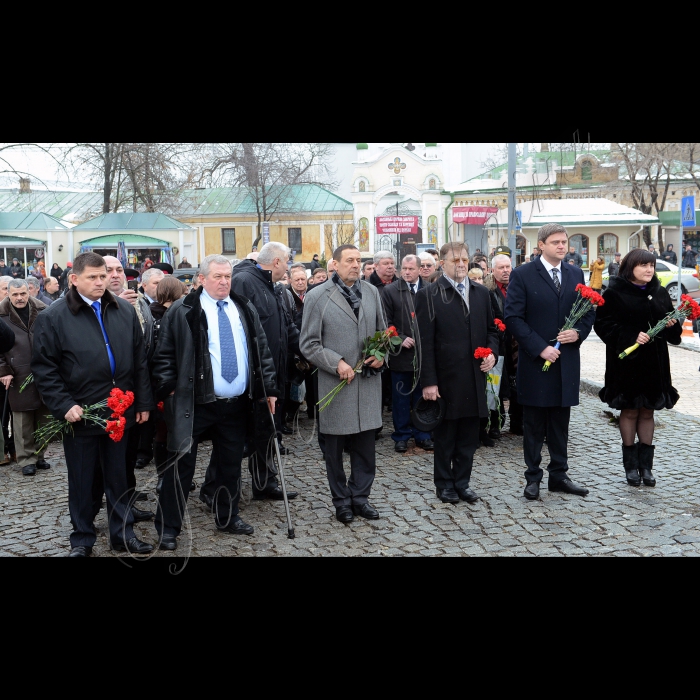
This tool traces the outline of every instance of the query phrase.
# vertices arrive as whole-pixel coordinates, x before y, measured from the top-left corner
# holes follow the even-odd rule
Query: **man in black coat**
[[[299,331],[286,309],[282,294],[287,292],[283,286],[275,284],[282,280],[287,269],[287,261],[290,249],[280,242],[268,242],[261,248],[256,261],[244,260],[234,267],[231,282],[231,290],[249,300],[257,310],[275,366],[277,381],[277,396],[281,397],[274,416],[278,440],[282,438],[283,417],[284,407],[283,403],[289,354],[299,352]],[[283,495],[277,480],[277,473],[269,442],[270,434],[266,417],[263,413],[256,422],[263,430],[256,431],[255,455],[249,459],[249,468],[253,477],[253,496],[256,500],[263,499],[281,500]],[[296,497],[297,492],[287,492],[288,499]],[[286,448],[280,444],[281,453],[286,453]]]
[[[246,437],[253,429],[253,406],[262,403],[269,420],[279,394],[274,364],[256,308],[246,299],[231,291],[231,262],[221,255],[210,255],[202,261],[199,274],[200,287],[174,302],[163,318],[152,366],[157,400],[164,400],[164,413],[168,430],[167,443],[172,465],[163,474],[159,509],[155,524],[161,538],[160,549],[176,550],[196,462],[198,444],[205,433],[209,432],[217,455],[213,496],[216,529],[233,534],[252,534],[254,528],[240,519],[238,505],[241,493],[241,463]]]
[[[425,286],[419,275],[419,258],[414,255],[407,255],[403,258],[401,270],[401,279],[387,286],[381,295],[388,326],[394,326],[402,341],[398,354],[390,354],[388,365],[390,371],[392,391],[392,412],[394,431],[391,437],[395,443],[395,451],[400,453],[407,452],[409,439],[414,438],[416,446],[426,450],[433,450],[434,446],[429,434],[420,430],[411,424],[410,417],[411,410],[422,396],[422,387],[418,380],[419,370],[416,355],[416,338],[418,331],[415,315],[415,297],[417,292]]]
[[[618,275],[620,266],[621,256],[620,252],[616,252],[614,257],[614,261],[609,264],[608,269],[609,280],[614,277]]]
[[[697,259],[697,254],[690,245],[686,245],[682,260],[682,267],[691,268],[695,268]]]
[[[93,521],[101,505],[94,500],[93,485],[96,469],[102,468],[109,524],[110,542],[113,549],[139,554],[152,552],[153,546],[137,539],[133,530],[133,516],[129,504],[125,459],[128,434],[117,441],[112,440],[103,427],[82,420],[83,407],[107,399],[113,388],[134,392],[134,402],[125,412],[125,433],[136,423],[145,423],[154,407],[140,324],[133,307],[127,302],[115,297],[106,289],[107,281],[106,263],[100,255],[90,252],[76,256],[71,275],[72,286],[62,301],[56,302],[39,314],[34,324],[34,338],[31,368],[45,404],[56,419],[69,421],[73,430],[64,434],[63,444],[68,472],[69,507],[73,531],[70,538],[72,548],[70,556],[90,556],[96,537]],[[110,417],[111,409],[104,408],[101,415],[106,419]]]
[[[25,270],[24,268],[17,258],[13,258],[12,264],[10,267],[10,275],[14,278],[25,278]]]
[[[489,438],[501,438],[499,423],[504,419],[503,399],[507,398],[509,402],[508,414],[510,419],[509,432],[518,435],[523,435],[522,418],[522,407],[518,402],[515,387],[518,356],[518,344],[507,327],[505,331],[499,333],[500,343],[499,352],[504,358],[499,397],[501,401],[500,411],[491,411],[491,428],[489,432]],[[512,268],[511,258],[507,255],[499,254],[494,257],[491,262],[492,275],[487,285],[491,290],[492,307],[495,317],[504,322],[504,312]]]
[[[559,332],[578,296],[576,284],[585,284],[583,273],[576,265],[562,264],[565,259],[568,235],[564,226],[551,222],[538,230],[538,245],[542,251],[540,259],[516,269],[511,273],[505,307],[505,325],[518,342],[517,387],[518,402],[523,405],[524,457],[527,466],[525,496],[529,500],[539,499],[539,484],[542,478],[541,451],[545,435],[550,456],[548,490],[586,496],[588,489],[568,479],[567,449],[570,408],[579,404],[580,360],[580,346],[590,332],[595,316],[594,307],[577,323],[575,329]],[[552,363],[547,371],[543,371],[545,360]],[[560,348],[556,349],[550,342],[560,342]]]
[[[388,251],[380,251],[374,254],[374,262],[375,268],[368,281],[381,291],[388,285],[399,279],[395,274],[396,270],[394,256]]]
[[[498,355],[498,333],[495,326],[488,289],[467,278],[468,252],[463,243],[447,243],[439,250],[444,275],[416,295],[416,311],[421,341],[420,374],[424,400],[435,400],[441,396],[445,402],[445,417],[434,430],[434,480],[438,497],[443,502],[458,503],[461,499],[473,504],[480,497],[469,487],[474,454],[479,445],[480,417],[487,417],[486,374],[495,365]],[[479,347],[491,349],[491,353],[484,359],[475,359],[474,352]]]
[[[0,276],[12,276],[11,273],[11,267],[7,266],[4,259],[0,257]]]

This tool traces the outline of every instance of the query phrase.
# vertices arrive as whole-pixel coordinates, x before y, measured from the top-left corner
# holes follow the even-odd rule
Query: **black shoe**
[[[584,496],[588,495],[589,491],[588,489],[574,482],[571,479],[567,478],[566,479],[552,483],[550,480],[548,483],[548,490],[551,492],[559,491],[575,495]]]
[[[138,458],[135,463],[135,468],[142,469],[146,467],[149,464],[151,460],[150,459],[142,458]]]
[[[340,506],[336,508],[336,519],[341,522],[348,523],[352,521],[354,517],[353,515],[353,511],[350,506]]]
[[[479,435],[479,439],[482,445],[489,447],[494,447],[495,443],[488,435],[485,431],[481,431]]]
[[[193,478],[190,488],[190,492],[196,491],[195,490],[199,487],[198,486],[195,480]]]
[[[455,504],[459,503],[460,498],[458,494],[454,488],[448,488],[444,489],[437,489],[436,493],[438,497],[442,502]]]
[[[408,446],[406,441],[400,440],[402,441],[397,441],[395,444],[395,451],[399,453],[403,453],[407,451],[408,450]]]
[[[50,469],[51,465],[45,460],[43,458],[36,461],[36,468],[39,469]]]
[[[240,517],[236,517],[236,519],[224,528],[218,528],[220,531],[232,534],[237,534],[252,535],[254,532],[254,527],[244,522]]]
[[[159,545],[159,549],[164,550],[170,551],[174,551],[177,547],[177,540],[176,536],[172,535],[163,535],[160,541]]]
[[[146,501],[148,500],[148,496],[145,492],[139,491],[135,491],[135,494],[134,501]]]
[[[539,482],[529,482],[526,486],[524,490],[524,496],[529,500],[537,500],[539,497]]]
[[[375,431],[375,441],[380,439],[382,437],[381,435],[383,428],[381,427]]]
[[[163,477],[159,477],[157,481],[156,489],[156,493],[159,495],[161,491],[163,483]]]
[[[416,440],[415,442],[416,446],[424,450],[429,451],[434,451],[434,442],[428,438],[428,439],[421,441]]]
[[[36,474],[36,466],[35,464],[31,464],[26,466],[22,468],[22,474],[25,475],[32,475],[32,476]]]
[[[639,451],[639,472],[643,482],[647,486],[651,487],[655,486],[656,481],[651,470],[653,465],[655,446],[646,444],[640,442],[638,447]]]
[[[638,487],[642,484],[639,472],[639,460],[638,447],[639,443],[636,443],[631,446],[622,445],[623,465],[627,483],[632,486]]]
[[[131,508],[134,518],[134,522],[139,522],[151,520],[155,516],[151,511],[143,510],[138,509],[134,507]]]
[[[287,447],[280,442],[279,443],[279,449],[280,455],[285,455],[289,454],[289,451]]]
[[[473,503],[481,499],[479,496],[469,488],[457,488],[456,491],[460,499],[465,501],[469,503]]]
[[[293,429],[288,427],[284,424],[281,429],[281,432],[286,435],[291,435],[294,433]]]
[[[246,457],[250,456],[249,448],[247,444],[245,444],[243,452],[242,457]]]
[[[276,486],[275,488],[262,491],[253,491],[253,500],[263,500],[267,499],[274,500],[284,500],[284,495],[280,486]],[[291,491],[287,491],[287,498],[290,500],[298,496],[298,492]]]
[[[142,541],[135,536],[124,542],[111,543],[112,549],[116,551],[126,551],[135,554],[150,554],[153,550],[153,545]]]
[[[202,501],[209,509],[211,511],[213,507],[213,501],[212,497],[207,494],[203,493],[200,492],[199,497],[200,501]]]
[[[68,556],[71,557],[87,557],[91,556],[92,551],[92,547],[86,546],[77,546],[72,548]]]
[[[358,515],[367,519],[379,519],[379,512],[368,503],[364,503],[362,504],[352,504],[352,511],[354,515]]]
[[[501,432],[499,429],[491,428],[488,433],[488,436],[492,439],[497,440],[501,438],[502,436]]]

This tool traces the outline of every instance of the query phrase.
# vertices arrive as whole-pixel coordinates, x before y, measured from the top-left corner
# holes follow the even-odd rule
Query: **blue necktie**
[[[231,324],[224,308],[228,301],[220,300],[216,302],[219,310],[218,316],[219,334],[219,338],[221,354],[221,375],[227,382],[231,383],[238,375],[238,370],[237,357]]]
[[[462,297],[464,298],[464,294],[465,286],[463,283],[458,283],[457,285],[457,289],[458,289]]]
[[[91,306],[94,310],[97,316],[102,332],[105,341],[110,363],[112,375],[114,378],[116,366],[115,359],[111,348],[101,314],[101,305],[99,301],[94,301]]]

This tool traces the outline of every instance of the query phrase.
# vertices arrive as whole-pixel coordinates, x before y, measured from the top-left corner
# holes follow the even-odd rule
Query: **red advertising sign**
[[[381,217],[376,217],[376,232],[378,235],[389,234],[416,234],[418,231],[418,216],[383,216]]]
[[[474,225],[482,225],[486,222],[490,215],[495,214],[499,211],[498,207],[476,206],[470,206],[466,207],[453,207],[452,212],[453,222]]]

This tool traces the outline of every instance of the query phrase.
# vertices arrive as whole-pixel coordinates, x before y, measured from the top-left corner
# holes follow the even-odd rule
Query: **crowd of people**
[[[223,534],[250,535],[255,527],[239,517],[243,460],[246,456],[254,500],[294,499],[299,494],[281,487],[276,452],[290,454],[283,437],[292,434],[305,403],[307,419],[315,420],[335,515],[340,522],[380,516],[369,500],[376,472],[375,443],[382,430],[384,409],[392,413],[394,451],[405,454],[412,445],[432,453],[436,497],[445,503],[474,502],[481,498],[470,486],[476,451],[495,446],[505,429],[523,438],[526,499],[539,499],[543,443],[548,443],[548,491],[585,496],[589,489],[569,478],[568,433],[571,407],[579,404],[580,346],[593,327],[607,347],[605,384],[599,398],[621,412],[622,462],[628,484],[653,486],[654,411],[673,407],[679,395],[672,385],[667,343],[650,343],[645,330],[672,309],[671,299],[654,274],[655,253],[640,248],[609,265],[610,280],[603,307],[592,307],[571,330],[561,330],[585,278],[564,226],[549,223],[539,230],[536,253],[530,263],[513,269],[510,249],[504,246],[470,256],[464,243],[454,242],[402,259],[399,270],[391,252],[379,251],[367,262],[354,245],[339,245],[324,268],[315,255],[310,267],[293,261],[286,245],[272,241],[235,264],[220,254],[205,257],[189,289],[165,262],[140,271],[124,267],[116,257],[84,252],[46,278],[0,275],[0,400],[3,404],[2,465],[15,459],[26,477],[49,468],[39,429],[53,419],[71,425],[63,435],[69,492],[71,557],[89,557],[96,540],[94,522],[105,497],[112,549],[147,555],[155,546],[136,537],[133,523],[153,520],[159,549],[176,551],[190,492],[195,491],[194,472],[199,443],[211,439],[213,450],[198,497],[211,510],[216,528]],[[149,495],[137,490],[135,472],[154,461],[159,505],[155,513],[140,507]],[[400,339],[389,353],[364,354],[364,340],[388,329]],[[662,337],[672,344],[680,343],[681,325],[670,321]],[[599,258],[588,285],[599,290],[604,262]],[[117,412],[104,400],[115,394],[132,398]],[[636,341],[641,347],[629,360],[619,360],[620,351]],[[497,377],[495,406],[487,390],[487,376]],[[350,475],[343,468],[343,453],[349,453]]]

